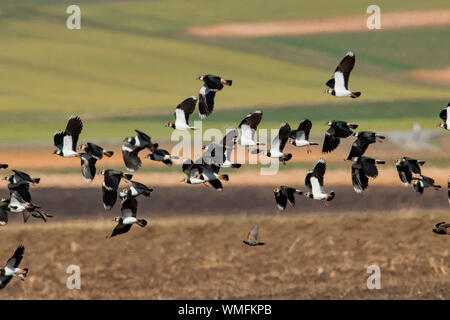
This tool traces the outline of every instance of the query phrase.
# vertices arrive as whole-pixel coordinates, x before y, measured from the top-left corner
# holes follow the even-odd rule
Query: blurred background
[[[0,112],[0,162],[15,168],[43,178],[32,190],[33,200],[56,216],[44,226],[39,220],[22,227],[21,216],[12,217],[7,229],[0,231],[0,242],[13,239],[31,244],[29,260],[42,274],[10,289],[9,298],[24,298],[40,293],[42,298],[110,298],[120,298],[371,298],[365,287],[365,264],[376,262],[390,271],[385,283],[388,288],[374,297],[450,298],[445,280],[450,262],[431,231],[436,219],[448,219],[447,180],[450,170],[450,133],[438,127],[440,112],[450,100],[450,2],[445,0],[375,1],[347,0],[340,1],[256,0],[168,0],[160,1],[92,0],[0,0]],[[203,122],[203,128],[233,129],[249,113],[261,108],[264,114],[259,128],[276,129],[286,120],[294,130],[303,118],[313,121],[311,140],[321,144],[308,155],[305,148],[286,147],[295,157],[274,176],[259,176],[260,165],[222,170],[231,176],[222,193],[204,187],[181,185],[183,174],[178,164],[171,167],[145,159],[134,179],[156,188],[151,200],[139,200],[140,216],[154,219],[144,231],[135,227],[120,240],[102,241],[114,226],[112,217],[119,214],[119,204],[106,215],[101,202],[101,175],[88,185],[82,180],[79,159],[64,159],[53,155],[53,132],[64,129],[70,115],[79,115],[85,124],[79,142],[93,142],[115,151],[115,156],[97,162],[97,170],[113,168],[125,171],[120,150],[122,140],[138,129],[147,133],[164,148],[170,150],[172,129],[164,126],[173,119],[174,108],[187,97],[197,95],[202,83],[195,78],[203,74],[217,74],[234,82],[216,95],[214,113]],[[345,139],[334,153],[324,155],[320,153],[327,120],[343,120],[358,124],[358,130],[378,131],[387,137],[384,143],[371,145],[365,155],[387,161],[363,195],[355,194],[351,185],[350,163],[345,160],[354,138]],[[336,190],[336,199],[328,204],[299,198],[297,206],[279,214],[271,190],[284,183],[304,190],[304,176],[322,156],[328,163],[325,190]],[[441,191],[428,190],[420,197],[401,185],[393,162],[404,155],[427,161],[422,172],[444,187]],[[356,54],[356,64],[350,78],[350,88],[363,93],[359,99],[339,99],[324,93],[326,81],[331,78],[337,65],[350,49]],[[80,293],[68,292],[64,286],[64,265],[78,259],[84,263],[87,276],[100,281]],[[114,262],[108,252],[120,252],[134,267],[152,268],[155,273],[144,279],[132,274],[127,279],[134,285],[117,290],[121,268],[129,268]],[[247,251],[240,243],[255,222],[260,222],[261,239],[271,245],[259,248],[266,260],[261,262],[257,251]],[[66,8],[74,3],[81,7],[81,30],[66,29]],[[381,8],[381,30],[368,30],[366,8],[374,3]],[[126,244],[138,241],[155,256],[143,261]],[[44,229],[51,227],[61,248],[52,247],[52,243],[37,245]],[[40,287],[46,268],[62,271],[60,276]],[[418,282],[406,285],[398,270],[418,276]],[[109,263],[93,264],[94,257],[102,257]],[[57,224],[65,220],[78,220],[75,225]],[[48,262],[57,255],[65,262]],[[0,248],[3,258],[12,249]],[[263,279],[252,275],[257,267]],[[196,111],[189,121],[200,120]],[[173,243],[173,232],[182,239]],[[1,195],[9,195],[5,184]],[[167,251],[174,255],[165,262]],[[238,248],[225,242],[230,238]],[[82,222],[90,218],[89,228]],[[196,259],[184,255],[190,251]],[[105,276],[95,278],[100,270]]]

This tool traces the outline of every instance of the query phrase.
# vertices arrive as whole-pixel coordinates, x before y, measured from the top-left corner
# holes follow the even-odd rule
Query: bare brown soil
[[[409,73],[409,74],[412,78],[428,82],[434,83],[438,83],[446,85],[450,85],[450,67],[449,67],[439,70],[416,70]]]
[[[154,219],[144,230],[134,226],[128,234],[112,239],[105,239],[111,228],[111,223],[101,222],[13,226],[0,230],[0,259],[5,260],[10,256],[17,244],[24,243],[26,250],[22,265],[30,268],[29,277],[23,282],[15,278],[0,293],[0,299],[254,299],[450,299],[450,273],[449,237],[436,235],[430,231],[437,220],[449,220],[450,216],[444,213],[436,217],[425,216],[410,218],[396,214],[389,218],[376,215],[363,218],[326,218],[322,217],[294,218],[239,218],[228,216],[209,218]],[[67,267],[73,264],[81,267],[81,290],[66,289]],[[381,290],[367,290],[367,266],[376,264],[381,268]],[[242,242],[255,222],[260,224],[260,240],[266,242],[263,247],[246,247]],[[413,216],[422,214],[414,211]]]
[[[257,37],[280,36],[332,33],[371,31],[367,28],[366,21],[370,15],[353,15],[351,16],[344,16],[321,19],[307,19],[295,21],[277,21],[253,23],[239,23],[221,24],[209,26],[195,27],[188,29],[188,33],[199,36],[206,37],[220,37],[224,38],[241,37]],[[405,29],[435,26],[444,26],[450,24],[450,10],[436,10],[434,11],[422,11],[382,12],[381,17],[381,29]]]

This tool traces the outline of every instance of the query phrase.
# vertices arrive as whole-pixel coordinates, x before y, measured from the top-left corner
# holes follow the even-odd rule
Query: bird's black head
[[[195,79],[199,80],[203,80],[204,76],[202,75],[200,76],[199,76]]]
[[[175,123],[171,122],[168,122],[167,125],[167,127],[170,127],[175,129]]]

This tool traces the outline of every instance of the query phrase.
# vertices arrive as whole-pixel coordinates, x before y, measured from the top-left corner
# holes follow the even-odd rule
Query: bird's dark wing
[[[279,134],[278,134],[280,142],[279,148],[280,152],[282,152],[290,135],[291,129],[290,125],[287,123],[283,123],[285,124],[282,124],[279,130]]]
[[[419,180],[413,180],[413,187],[415,191],[419,194],[423,194],[424,188],[421,184],[421,181]]]
[[[396,168],[400,179],[403,184],[407,185],[411,183],[412,179],[412,174],[407,165],[406,165],[402,162],[396,164]]]
[[[12,183],[8,184],[8,188],[11,193],[14,193],[15,197],[20,201],[25,203],[26,202],[31,202],[31,195],[29,191],[29,183],[25,182],[20,182],[14,184]]]
[[[248,115],[243,119],[239,125],[239,129],[242,125],[248,125],[251,129],[256,130],[258,126],[262,119],[263,112],[259,110],[256,111]]]
[[[8,216],[7,203],[3,202],[2,201],[0,208],[0,223],[2,224],[6,224],[8,221]]]
[[[138,150],[132,151],[126,151],[122,149],[122,153],[124,162],[127,169],[128,170],[132,172],[136,171],[142,166],[142,162],[139,156],[138,155]]]
[[[210,185],[216,189],[217,190],[219,190],[223,188],[221,181],[217,179],[213,180],[210,180],[208,181]]]
[[[274,191],[275,199],[279,210],[281,211],[285,210],[285,209],[287,205],[287,197],[286,195],[281,188],[276,188],[278,189]]]
[[[353,143],[349,154],[347,158],[347,160],[351,160],[354,157],[360,157],[363,155],[366,150],[368,146],[363,140],[363,138],[359,138],[359,136]]]
[[[419,165],[417,160],[412,158],[404,157],[404,160],[406,164],[411,171],[416,174],[421,174],[421,169]]]
[[[305,184],[306,188],[310,190],[311,192],[312,188],[311,181],[310,182],[311,177],[313,174],[313,172],[311,171],[309,171],[306,176],[305,179]]]
[[[368,157],[362,156],[361,159],[362,168],[366,176],[367,175],[369,177],[374,178],[378,176],[378,168],[377,170],[375,159]]]
[[[295,189],[290,187],[283,187],[287,197],[287,199],[292,206],[295,206],[295,199],[294,192],[295,194]]]
[[[321,186],[323,186],[323,180],[326,170],[326,164],[324,160],[322,159],[320,159],[314,168],[313,172],[313,176],[317,178],[318,179]]]
[[[223,87],[223,85],[221,81],[221,77],[220,77],[213,75],[205,75],[203,78],[203,80],[206,86],[211,89],[217,90],[221,90]]]
[[[137,204],[138,206],[137,199],[134,197],[127,197],[122,203],[121,209],[122,215],[122,217],[127,217],[129,216],[136,217],[137,213]]]
[[[118,223],[115,228],[114,228],[112,233],[109,237],[109,238],[122,234],[127,233],[131,228],[132,224],[128,224]]]
[[[30,175],[24,172],[17,170],[13,170],[15,169],[11,170],[15,173],[16,177],[15,176],[16,180],[28,181],[26,182],[34,183],[34,181],[30,176]]]
[[[440,118],[444,121],[446,121],[448,116],[449,116],[448,113],[448,106],[447,108],[442,110],[439,115]]]
[[[112,170],[108,170],[104,176],[104,184],[107,188],[108,189],[113,190],[117,190],[119,186],[121,179],[121,172],[119,172]]]
[[[13,267],[16,268],[20,263],[23,257],[24,251],[24,246],[22,245],[18,246],[15,251],[13,256],[9,259],[6,265],[11,268]]]
[[[368,179],[366,175],[364,173],[360,164],[356,163],[355,162],[352,166],[352,171],[351,169],[352,177],[352,182],[355,192],[360,193],[368,187]]]
[[[54,144],[57,148],[62,150],[63,147],[64,133],[60,131],[59,132],[55,132],[54,137]]]
[[[350,136],[353,132],[348,126],[346,122],[340,121],[335,121],[332,125],[331,127],[334,128],[336,136],[342,138],[346,138]]]
[[[355,55],[351,52],[349,52],[342,60],[337,67],[335,71],[336,72],[338,71],[343,73],[344,77],[345,84],[345,88],[349,89],[348,88],[348,84],[350,72],[351,72],[355,64]]]
[[[185,117],[186,122],[188,125],[189,116],[194,112],[197,100],[192,97],[189,97],[180,103],[177,107],[179,109],[183,110]]]
[[[336,149],[340,143],[340,138],[336,137],[334,134],[334,130],[333,128],[329,128],[325,135],[322,149],[322,153],[327,153],[332,151]]]
[[[83,128],[83,125],[81,119],[77,116],[71,116],[67,124],[65,131],[65,135],[69,135],[72,136],[72,143],[73,141],[72,147],[73,151],[76,151],[76,147],[79,136]]]
[[[81,168],[82,174],[85,180],[89,182],[93,180],[95,176],[96,170],[96,169],[95,165],[97,160],[92,154],[88,153],[85,153],[80,156],[81,162]]]
[[[301,131],[304,132],[305,136],[305,140],[309,140],[309,137],[310,131],[312,127],[312,122],[308,119],[304,119],[306,120],[301,121],[298,127],[297,132]]]
[[[115,204],[117,199],[117,191],[116,189],[112,190],[108,190],[103,184],[102,186],[102,199],[104,207],[106,210],[110,210]]]
[[[326,82],[326,85],[332,89],[334,89],[335,85],[335,80],[336,79],[332,78]]]
[[[95,158],[100,159],[103,157],[103,153],[104,149],[101,147],[95,144],[88,142],[87,145],[88,146],[87,150],[84,150],[88,153],[91,153]]]
[[[199,94],[199,114],[202,119],[206,118],[207,117],[212,113],[214,106],[214,100],[216,92],[214,91],[208,90],[210,89],[205,86],[204,86],[200,89]]]

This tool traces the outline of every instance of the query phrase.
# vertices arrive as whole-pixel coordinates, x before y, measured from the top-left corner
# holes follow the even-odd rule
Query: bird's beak
[[[201,80],[202,76],[199,76],[195,79],[197,80]]]

